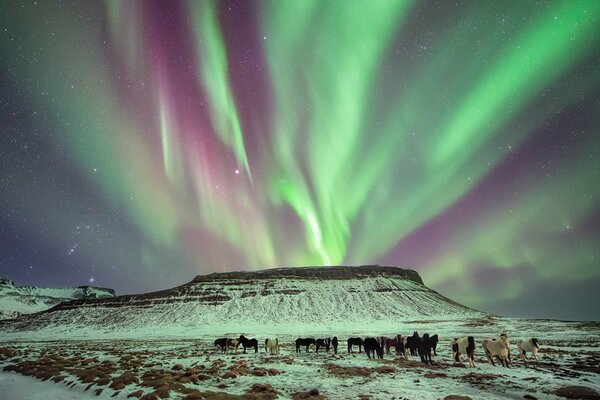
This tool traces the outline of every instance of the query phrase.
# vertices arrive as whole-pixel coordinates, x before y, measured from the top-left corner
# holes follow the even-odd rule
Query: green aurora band
[[[157,11],[143,2],[110,1],[86,12],[98,21],[92,30],[81,6],[66,10],[47,3],[23,8],[7,4],[3,24],[22,41],[18,47],[3,39],[3,69],[11,69],[22,81],[30,80],[46,94],[33,96],[33,105],[45,111],[59,128],[51,139],[65,145],[78,170],[94,172],[93,187],[124,212],[144,240],[115,252],[122,262],[141,266],[151,276],[164,278],[165,265],[182,265],[181,274],[173,273],[172,282],[185,280],[189,268],[198,272],[289,265],[334,265],[398,261],[421,272],[427,284],[475,307],[489,307],[494,301],[515,299],[528,289],[519,279],[502,289],[471,290],[476,282],[465,272],[527,268],[542,282],[598,280],[599,235],[577,235],[574,229],[599,212],[599,148],[583,140],[543,171],[534,170],[516,177],[513,186],[498,188],[498,200],[467,211],[454,228],[441,227],[449,236],[429,253],[425,242],[415,256],[396,256],[404,241],[452,211],[546,126],[584,96],[594,97],[600,88],[598,68],[581,67],[592,58],[597,64],[600,39],[600,1],[550,1],[542,7],[532,2],[478,2],[437,14],[437,29],[415,32],[419,19],[428,14],[428,4],[410,1],[264,1],[252,3],[254,21],[247,21],[259,47],[252,52],[265,66],[268,93],[259,94],[255,102],[242,101],[240,93],[252,92],[233,78],[241,56],[230,32],[236,28],[223,17],[225,6],[213,0],[181,3],[175,20],[182,24],[173,34]],[[27,205],[31,212],[45,206],[53,210],[49,225],[66,228],[82,220],[73,198],[62,198],[49,187],[43,190],[46,196]],[[573,129],[599,135],[600,104],[597,100]],[[34,48],[38,62],[19,69],[20,54]],[[81,257],[98,258],[106,249],[83,248]],[[34,233],[41,227],[30,221],[24,228]],[[115,233],[126,243],[127,231]],[[33,178],[17,171],[22,180]],[[21,200],[7,197],[8,205]],[[66,245],[57,237],[56,247]]]

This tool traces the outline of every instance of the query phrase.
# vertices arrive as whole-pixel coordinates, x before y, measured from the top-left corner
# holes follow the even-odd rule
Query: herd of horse
[[[387,337],[350,337],[347,341],[347,353],[353,353],[356,346],[360,354],[363,348],[369,359],[374,358],[384,359],[384,354],[391,355],[390,349],[394,348],[397,356],[419,356],[422,363],[433,364],[432,355],[437,356],[436,350],[439,339],[438,334],[430,335],[426,332],[422,337],[415,331],[412,336],[397,335],[391,338]],[[505,367],[513,366],[510,354],[510,342],[507,334],[502,333],[499,338],[481,340],[481,345],[489,362],[494,365],[494,357]],[[474,336],[458,338],[453,338],[450,343],[453,362],[463,364],[462,355],[466,355],[470,367],[476,367],[474,356],[476,346]],[[307,353],[311,345],[315,347],[316,354],[322,349],[327,353],[333,348],[334,355],[338,353],[338,338],[336,336],[325,338],[297,338],[295,342],[296,353],[300,353],[303,347]],[[222,353],[233,351],[237,352],[238,347],[242,345],[244,354],[247,348],[253,348],[255,353],[258,353],[258,342],[256,338],[248,339],[243,335],[236,339],[228,338],[219,338],[214,341],[214,346],[220,347]],[[530,352],[536,361],[541,342],[535,338],[516,340],[519,355],[524,361],[528,360],[526,353]],[[274,337],[265,338],[265,351],[272,355],[279,354],[279,340]]]

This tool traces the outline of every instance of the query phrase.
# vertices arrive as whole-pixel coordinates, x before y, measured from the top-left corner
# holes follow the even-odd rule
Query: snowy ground
[[[600,323],[588,323],[489,318],[479,320],[445,321],[406,321],[398,323],[398,331],[382,331],[375,326],[372,332],[324,332],[313,337],[339,336],[340,343],[338,355],[313,352],[296,354],[293,342],[300,334],[278,335],[282,345],[280,355],[268,356],[261,345],[259,354],[221,354],[211,346],[215,336],[199,332],[197,337],[165,337],[159,332],[146,334],[149,339],[56,340],[46,341],[7,340],[0,335],[0,365],[5,371],[0,374],[0,391],[2,400],[21,399],[62,399],[111,398],[124,399],[133,394],[139,397],[150,393],[171,398],[247,399],[292,398],[367,399],[439,399],[451,395],[461,395],[476,399],[515,399],[519,398],[558,399],[554,392],[561,387],[577,385],[600,391]],[[438,355],[433,366],[423,365],[415,356],[406,360],[392,354],[381,360],[369,360],[364,353],[347,353],[345,338],[352,336],[411,334],[413,330],[439,334]],[[512,352],[514,367],[508,369],[486,363],[481,347],[476,349],[477,368],[466,368],[452,364],[449,342],[452,337],[475,335],[478,347],[483,338],[497,337],[501,332],[508,332],[513,341]],[[518,358],[514,342],[516,338],[537,337],[543,344],[538,360],[525,363]],[[262,345],[266,336],[250,332],[227,333],[223,330],[223,336],[233,337],[243,333],[257,336]],[[311,389],[317,389],[321,397],[307,395]],[[265,383],[272,386],[253,386]]]

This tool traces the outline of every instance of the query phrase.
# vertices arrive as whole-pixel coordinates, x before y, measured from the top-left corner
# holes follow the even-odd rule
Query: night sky
[[[0,273],[21,285],[69,286],[90,284],[114,288],[121,294],[163,289],[187,282],[197,274],[218,271],[261,269],[274,266],[385,264],[417,269],[429,287],[471,307],[510,316],[600,320],[600,1],[311,1],[48,1],[0,2]]]

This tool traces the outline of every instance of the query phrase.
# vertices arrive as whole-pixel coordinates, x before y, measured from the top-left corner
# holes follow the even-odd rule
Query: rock
[[[442,400],[472,400],[469,396],[455,395],[449,395],[443,398],[445,399]]]
[[[596,391],[590,388],[582,386],[568,386],[557,389],[554,393],[558,396],[570,399],[578,399],[591,400],[600,399],[600,394]]]
[[[528,394],[526,394],[522,397],[525,399],[532,400],[537,400],[537,398],[532,395]]]
[[[143,396],[143,390],[138,390],[136,391],[131,393],[126,397],[129,398],[141,398],[139,397]]]
[[[311,396],[319,396],[319,394],[320,394],[318,389],[314,388],[312,389],[307,393]]]
[[[175,364],[174,366],[173,364],[172,370],[179,371],[179,370],[183,370],[184,368],[182,364]]]

